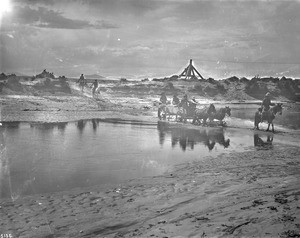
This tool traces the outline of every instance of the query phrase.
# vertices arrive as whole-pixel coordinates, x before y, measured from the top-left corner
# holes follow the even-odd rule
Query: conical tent
[[[192,64],[192,59],[190,59],[190,63],[189,64],[179,76],[180,77],[185,76],[185,79],[197,78],[197,74],[201,79],[204,79],[194,66]]]

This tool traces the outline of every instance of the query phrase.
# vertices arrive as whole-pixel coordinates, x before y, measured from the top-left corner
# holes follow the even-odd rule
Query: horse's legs
[[[268,126],[266,131],[269,131],[270,123],[268,121]]]
[[[187,122],[186,115],[184,112],[182,115],[183,122],[186,123]]]
[[[196,124],[195,123],[197,119],[198,118],[194,117],[193,118],[192,124]]]
[[[203,120],[202,124],[203,122],[203,125],[207,125],[207,118],[204,117]]]
[[[184,123],[187,123],[187,119],[185,115],[184,118]]]
[[[274,125],[272,121],[272,131],[274,134]]]
[[[193,124],[197,125],[195,124],[199,125],[200,123],[200,121],[198,120],[200,120],[198,116],[195,115],[193,118],[192,124]]]

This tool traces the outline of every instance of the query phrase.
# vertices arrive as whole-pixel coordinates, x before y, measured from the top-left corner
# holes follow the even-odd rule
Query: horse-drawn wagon
[[[163,104],[159,106],[158,111],[158,118],[161,120],[170,120],[172,117],[173,121],[175,116],[175,118],[176,123],[178,121],[183,122],[187,122],[187,120],[192,120],[193,125],[194,124],[199,124],[206,125],[207,123],[207,118],[211,122],[215,120],[219,121],[223,126],[223,118],[224,120],[226,113],[229,117],[231,115],[230,111],[231,111],[229,107],[221,108],[217,111],[213,103],[208,106],[196,107],[195,104],[190,104],[186,107],[182,107],[181,105],[176,106],[174,105]]]

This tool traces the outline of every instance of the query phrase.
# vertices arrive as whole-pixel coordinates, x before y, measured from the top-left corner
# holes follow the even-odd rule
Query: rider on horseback
[[[83,74],[81,74],[80,79],[79,77],[78,83],[85,82],[85,79]]]
[[[76,82],[80,84],[79,85],[81,88],[81,92],[83,92],[84,85],[86,84],[86,79],[85,79],[83,74],[82,73],[78,81]]]
[[[92,94],[94,98],[95,96],[96,90],[97,90],[99,85],[97,80],[95,80],[92,85]]]
[[[262,107],[262,111],[263,109],[261,116],[262,114],[262,119],[260,120],[263,120],[264,116],[265,118],[266,113],[270,108],[270,106],[276,105],[273,103],[271,103],[270,94],[271,93],[267,92],[262,102],[261,109]]]

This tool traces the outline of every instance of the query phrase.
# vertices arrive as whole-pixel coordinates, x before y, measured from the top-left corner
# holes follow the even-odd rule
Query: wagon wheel
[[[228,125],[227,124],[225,121],[220,121],[219,123],[219,127],[220,126],[224,127]]]
[[[183,113],[180,109],[176,114],[176,118],[177,120],[176,121],[182,122],[183,118]]]
[[[160,106],[158,109],[158,117],[161,121],[161,119],[166,120],[166,108],[164,106]]]
[[[185,124],[187,121],[187,119],[188,115],[186,111],[184,110],[182,110],[182,118],[181,122],[182,120]]]
[[[157,114],[160,121],[162,118],[162,114],[161,116],[162,112],[162,108],[160,107],[158,107],[158,110]]]

